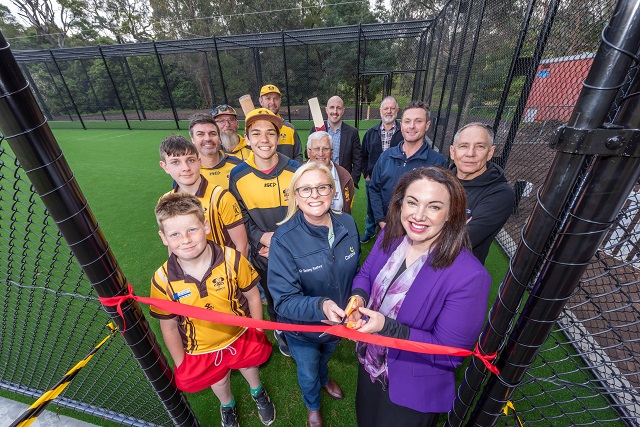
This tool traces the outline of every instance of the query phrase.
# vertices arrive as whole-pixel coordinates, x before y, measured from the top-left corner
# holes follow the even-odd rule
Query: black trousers
[[[357,422],[359,427],[387,427],[391,426],[414,427],[436,427],[440,413],[423,413],[391,402],[388,391],[383,389],[380,381],[371,382],[369,374],[364,369],[363,365],[359,363],[356,399],[356,408]],[[424,396],[426,400],[430,396]]]

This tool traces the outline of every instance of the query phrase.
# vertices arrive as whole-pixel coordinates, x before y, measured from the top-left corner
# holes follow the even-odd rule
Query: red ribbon
[[[473,351],[452,347],[425,343],[364,333],[350,329],[340,324],[330,326],[318,325],[305,325],[289,324],[249,318],[165,300],[135,295],[130,284],[127,284],[128,294],[111,297],[98,297],[102,304],[111,307],[115,306],[119,315],[124,319],[121,305],[128,299],[132,299],[140,303],[151,305],[163,311],[178,315],[210,321],[216,323],[242,327],[250,327],[263,329],[305,332],[327,333],[335,336],[391,348],[425,354],[430,354],[465,357],[471,355],[479,358],[492,373],[499,374],[497,367],[490,362],[496,358],[497,353],[487,354],[482,353],[477,344]],[[123,331],[126,330],[126,323],[123,323]]]
[[[315,130],[318,131],[326,131],[326,125],[324,124],[320,127],[315,127]]]

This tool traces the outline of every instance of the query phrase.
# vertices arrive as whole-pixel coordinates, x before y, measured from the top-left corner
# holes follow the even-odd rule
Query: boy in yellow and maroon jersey
[[[155,273],[151,282],[151,297],[240,316],[262,320],[262,306],[257,284],[260,277],[244,256],[236,250],[218,245],[206,238],[209,228],[201,203],[194,195],[175,193],[162,197],[155,208],[160,237],[169,250],[169,259]],[[235,402],[230,386],[230,370],[239,370],[250,386],[252,396],[257,405],[262,424],[269,425],[275,420],[275,408],[260,380],[258,366],[266,362],[271,352],[271,346],[263,330],[226,325],[177,315],[151,307],[151,315],[159,319],[164,341],[174,361],[176,386],[185,392],[198,392],[210,386],[221,403],[222,426],[238,426]]]
[[[214,186],[203,177],[200,170],[201,162],[196,146],[180,135],[171,135],[163,140],[160,146],[161,166],[175,181],[175,188],[168,193],[186,193],[197,196],[202,204],[211,229],[208,238],[220,245],[235,248],[247,257],[248,253],[248,241],[240,208],[235,197],[227,190],[220,186]]]
[[[250,260],[261,277],[260,281],[267,301],[267,308],[270,320],[277,321],[277,316],[273,304],[273,300],[268,289],[267,276],[270,240],[278,224],[285,216],[289,199],[294,196],[289,193],[289,182],[300,164],[277,151],[282,119],[266,108],[258,108],[248,113],[245,120],[245,135],[253,150],[250,157],[231,171],[229,191],[237,198],[243,215],[250,246]],[[273,331],[281,353],[286,356],[291,356],[281,331]]]

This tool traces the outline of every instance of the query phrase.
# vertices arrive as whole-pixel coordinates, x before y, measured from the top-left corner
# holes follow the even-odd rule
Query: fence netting
[[[282,115],[292,121],[310,120],[306,99],[317,95],[323,103],[331,94],[344,97],[347,120],[377,120],[379,103],[385,95],[394,95],[403,107],[410,99],[425,99],[433,109],[429,135],[438,149],[447,156],[456,129],[471,121],[485,122],[496,129],[494,161],[504,168],[506,177],[515,190],[517,202],[512,215],[497,239],[507,255],[512,257],[554,157],[550,144],[558,127],[567,123],[616,2],[612,0],[480,1],[448,1],[432,18],[417,21],[186,40],[15,53],[46,117],[60,127],[116,127],[173,129],[191,114],[225,102],[237,107],[238,97],[249,92],[256,103],[260,85],[273,82],[283,91]],[[638,425],[640,421],[640,302],[639,288],[640,250],[640,186],[635,186],[547,341],[511,399],[520,419],[528,425]],[[98,327],[108,321],[67,249],[60,248],[61,239],[9,153],[3,148],[0,167],[2,240],[0,248],[4,289],[1,346],[3,380],[20,390],[46,389],[67,365],[63,360],[76,359],[106,331]],[[95,391],[87,392],[87,407],[112,400],[122,392],[112,389],[111,375],[142,376],[117,339],[93,369],[81,375],[97,374]],[[26,343],[39,342],[48,334],[64,334],[64,347],[42,344],[62,360],[43,356]],[[136,410],[158,406],[151,391],[144,380],[134,381],[145,404],[134,405]],[[167,423],[160,407],[143,418],[157,424]],[[80,319],[76,328],[46,322],[66,317]],[[85,402],[72,388],[65,397]],[[120,404],[113,404],[109,410],[125,413]],[[609,120],[613,120],[619,104],[613,104]],[[500,423],[512,425],[515,421],[505,416]],[[371,124],[361,121],[362,131]],[[632,68],[628,81],[636,77]],[[619,99],[627,95],[622,87]]]
[[[23,171],[0,133],[0,388],[30,397],[34,400],[51,388],[77,363],[81,361],[110,332],[107,325],[110,321],[94,291]],[[117,333],[94,356],[56,401],[61,406],[111,420],[121,425],[172,425],[170,418],[130,350]]]

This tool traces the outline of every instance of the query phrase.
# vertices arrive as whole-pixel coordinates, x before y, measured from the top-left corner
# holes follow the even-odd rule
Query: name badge
[[[187,289],[173,294],[173,299],[175,300],[179,300],[183,298],[187,297],[191,295],[191,290],[189,289]]]

